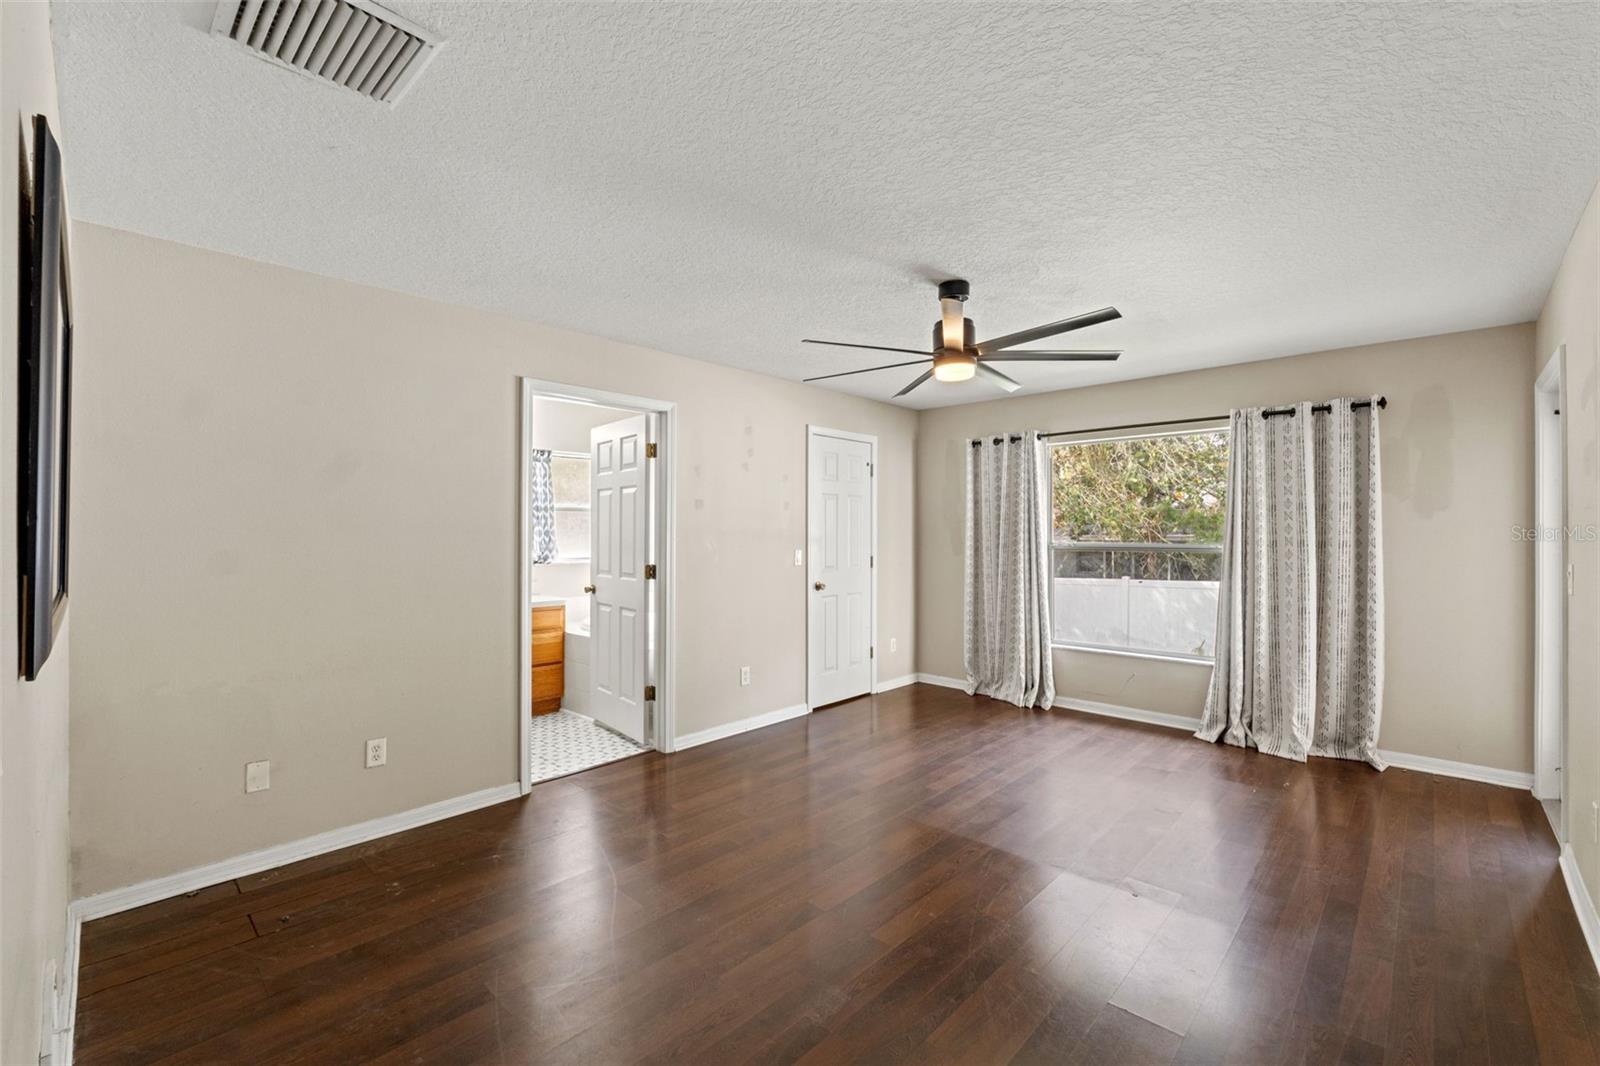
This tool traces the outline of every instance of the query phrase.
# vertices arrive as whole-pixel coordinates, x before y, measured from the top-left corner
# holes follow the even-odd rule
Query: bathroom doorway
[[[664,655],[668,547],[665,447],[671,405],[524,379],[522,402],[522,574],[519,613],[520,681],[519,750],[523,755],[523,788],[660,747],[670,713]]]

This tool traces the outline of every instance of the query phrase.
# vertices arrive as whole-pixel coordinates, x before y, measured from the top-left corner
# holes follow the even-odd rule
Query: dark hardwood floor
[[[83,930],[78,1061],[627,1063],[921,1062],[1132,1063],[1405,1062],[1594,1063],[1600,1050],[1600,984],[1564,888],[1545,815],[1526,792],[1327,760],[1306,766],[1198,742],[1183,733],[1065,712],[1036,713],[916,685],[672,756],[651,754],[545,784],[521,800],[95,922]]]

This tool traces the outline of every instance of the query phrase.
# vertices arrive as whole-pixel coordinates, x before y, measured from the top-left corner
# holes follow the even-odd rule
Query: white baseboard
[[[1532,791],[1533,774],[1400,752],[1380,750],[1378,754],[1391,767]]]
[[[894,678],[879,681],[874,689],[874,693],[880,693],[907,686],[917,681],[918,674],[909,674]]]
[[[1533,779],[1531,774],[1400,752],[1380,751],[1379,755],[1391,767],[1527,790],[1531,790]],[[1192,733],[1200,728],[1200,718],[1092,702],[1064,696],[1055,701],[1054,706],[1177,729]]]
[[[1379,756],[1391,767],[1527,790],[1531,790],[1533,782],[1532,774],[1400,752],[1380,751]],[[1055,701],[1055,706],[1177,729],[1192,733],[1200,728],[1199,718],[1093,702],[1063,696]]]
[[[749,731],[772,725],[811,713],[809,706],[803,703],[738,720],[677,738],[674,750],[679,751],[733,736]]]
[[[1400,752],[1380,751],[1380,756],[1392,767],[1527,790],[1532,790],[1533,774]],[[1053,704],[1057,707],[1195,732],[1199,727],[1199,718],[1102,703],[1070,697],[1058,697]],[[954,678],[922,673],[915,675],[918,682],[949,688],[965,689],[965,682]]]
[[[1576,914],[1596,968],[1600,971],[1600,914],[1579,869],[1574,850],[1569,842],[1561,847],[1560,867]]]
[[[85,922],[344,848],[521,797],[520,782],[513,782],[284,843],[73,901],[68,908],[62,996],[65,1000],[66,1029],[58,1034],[59,1060],[52,1060],[52,1066],[69,1066],[72,1058],[77,999],[81,930]]]
[[[520,783],[514,782],[299,839],[74,901],[70,906],[85,922],[216,884],[283,866],[291,863],[520,797]]]
[[[1200,727],[1200,720],[1196,718],[1084,700],[1073,697],[1059,697],[1053,702],[1055,707],[1186,731],[1192,733]]]

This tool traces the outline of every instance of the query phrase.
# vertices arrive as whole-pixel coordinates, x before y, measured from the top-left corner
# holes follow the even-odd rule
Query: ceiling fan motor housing
[[[939,321],[934,324],[933,331],[933,348],[935,352],[942,350],[948,347],[958,350],[965,350],[973,348],[976,344],[975,324],[971,318],[964,318],[964,336],[960,345],[945,345],[944,340],[943,322]]]

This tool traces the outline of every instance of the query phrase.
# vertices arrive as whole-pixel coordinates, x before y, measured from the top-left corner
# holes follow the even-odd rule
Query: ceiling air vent
[[[213,34],[235,41],[259,57],[311,77],[337,85],[393,106],[403,97],[443,42],[425,29],[367,0],[220,0],[213,24]]]

